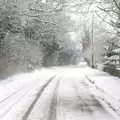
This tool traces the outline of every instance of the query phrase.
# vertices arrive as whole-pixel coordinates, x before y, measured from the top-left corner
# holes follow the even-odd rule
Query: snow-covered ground
[[[22,112],[28,108],[28,107],[34,99],[37,91],[51,78],[52,75],[52,77],[56,74],[54,73],[43,69],[41,70],[36,70],[31,73],[24,73],[15,75],[10,77],[5,80],[0,81],[0,120],[2,120],[4,118],[6,120],[17,120],[17,118],[16,117],[21,113],[18,113],[16,114],[17,109],[20,109],[17,111]]]
[[[11,76],[5,80],[0,80],[0,120],[49,120],[47,119],[54,120],[120,120],[120,93],[119,95],[120,87],[120,79],[116,77],[113,77],[105,73],[98,70],[92,69],[88,67],[84,64],[80,64],[79,66],[61,67],[55,67],[46,69],[36,70],[30,73],[23,73]]]

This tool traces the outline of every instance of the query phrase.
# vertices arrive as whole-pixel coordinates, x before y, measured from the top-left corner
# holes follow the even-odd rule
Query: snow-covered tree
[[[119,40],[117,38],[113,38],[113,39],[108,40],[105,46],[104,62],[105,68],[104,66],[104,71],[106,71],[114,75],[120,76],[119,75],[120,61],[120,49]]]

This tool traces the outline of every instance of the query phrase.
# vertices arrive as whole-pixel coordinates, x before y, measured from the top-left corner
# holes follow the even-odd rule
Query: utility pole
[[[94,13],[93,11],[92,19],[92,23],[91,28],[92,26],[91,37],[91,67],[94,68],[95,68],[94,59]]]

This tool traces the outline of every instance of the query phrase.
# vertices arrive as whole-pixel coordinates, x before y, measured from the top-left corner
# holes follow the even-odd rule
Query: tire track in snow
[[[23,89],[20,89],[14,92],[10,95],[4,98],[0,101],[0,104],[4,102],[12,97],[21,91]]]
[[[14,106],[16,104],[30,91],[28,90],[25,92],[20,94],[18,98],[16,100],[16,96],[11,96],[14,97],[15,97],[15,102],[14,100],[12,104],[10,104],[10,107],[9,105],[7,109],[6,107],[6,110],[2,113],[0,114],[0,118],[3,118]],[[23,92],[21,91],[23,90],[19,91],[19,92]]]
[[[41,96],[43,92],[45,89],[49,84],[56,76],[57,75],[55,75],[51,77],[46,84],[42,86],[42,89],[41,87],[37,94],[34,100],[31,105],[30,105],[28,109],[25,113],[22,118],[22,120],[27,120],[27,119],[32,111],[36,103]]]
[[[57,98],[58,88],[60,87],[58,87],[60,83],[60,81],[58,80],[55,87],[52,99],[50,107],[48,116],[48,120],[56,120],[57,116]]]
[[[84,77],[80,82],[80,84],[77,84],[76,82],[75,87],[78,98],[78,100],[79,102],[77,107],[79,107],[79,110],[82,112],[88,113],[92,113],[97,110],[102,111],[106,112],[105,111],[105,110],[101,103],[97,100],[95,96],[89,91],[89,84],[88,86],[87,82],[84,81]],[[82,91],[84,92],[81,92]]]

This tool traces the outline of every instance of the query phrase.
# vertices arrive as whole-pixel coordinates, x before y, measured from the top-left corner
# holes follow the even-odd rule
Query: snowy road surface
[[[75,67],[67,67],[61,68],[60,67],[38,70],[31,73],[27,73],[15,75],[11,77],[6,80],[1,80],[0,83],[0,120],[120,120],[120,110],[119,112],[120,104],[120,93],[119,95],[120,87],[120,81],[118,78],[112,77],[105,73],[86,67],[79,66]]]

